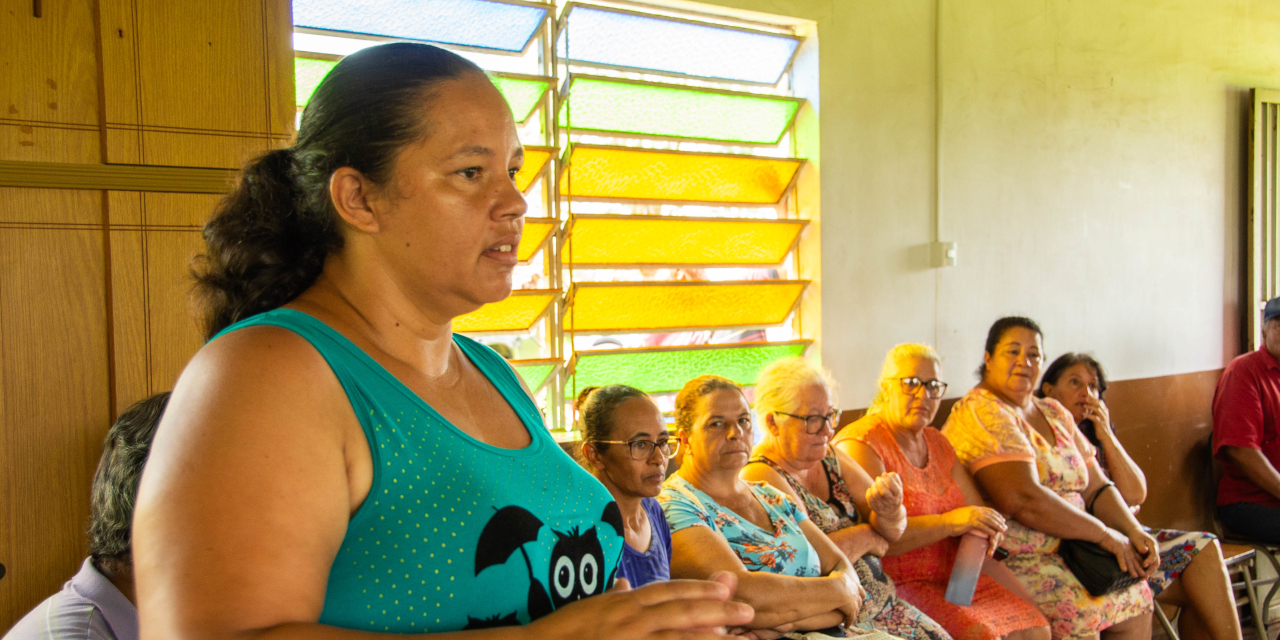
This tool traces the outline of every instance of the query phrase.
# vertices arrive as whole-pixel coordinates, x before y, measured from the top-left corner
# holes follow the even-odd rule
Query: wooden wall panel
[[[193,282],[189,272],[189,265],[193,257],[203,250],[203,242],[199,231],[146,231],[148,309],[150,336],[150,377],[151,393],[172,389],[182,369],[203,343],[190,295]]]
[[[145,193],[143,197],[145,205],[145,219],[143,224],[151,226],[181,226],[190,227],[197,230],[201,229],[211,216],[213,211],[223,196],[206,194],[158,193]]]
[[[181,0],[101,0],[106,162],[236,168],[255,155],[288,142],[292,129],[293,76],[289,32],[289,3],[284,0],[192,3]]]
[[[68,126],[23,123],[16,121],[0,121],[0,160],[16,161],[71,163],[98,163],[101,158],[101,148],[100,135],[97,127],[89,128]]]
[[[98,79],[93,0],[42,0],[42,17],[35,17],[32,0],[0,0],[0,60],[5,61],[0,66],[0,120],[38,123],[69,123],[97,127],[99,123],[98,108]]]
[[[4,228],[0,230],[0,395],[4,414],[0,415],[0,465],[4,489],[0,494],[0,559],[9,571],[0,584],[0,628],[6,628],[30,608],[55,591],[72,575],[85,555],[89,484],[109,419],[109,404],[103,239],[101,230],[65,228],[26,229]]]
[[[150,395],[148,306],[146,296],[146,267],[143,244],[143,231],[111,229],[110,234],[110,262],[111,266],[114,405],[111,410],[113,418],[134,402]]]
[[[10,188],[0,188],[0,224],[49,225],[85,225],[100,227],[102,220],[101,203],[102,197],[100,191]]]
[[[1140,521],[1150,526],[1188,530],[1211,530],[1212,516],[1209,507],[1213,502],[1209,472],[1209,450],[1212,431],[1212,397],[1222,370],[1209,371],[1116,382],[1110,385],[1107,399],[1118,438],[1148,478],[1148,497],[1138,515]]]
[[[134,402],[151,394],[171,389],[182,369],[203,343],[192,304],[190,266],[193,258],[203,250],[202,227],[220,198],[216,195],[166,193],[108,192],[109,216],[111,223],[111,254],[116,411],[122,410]]]

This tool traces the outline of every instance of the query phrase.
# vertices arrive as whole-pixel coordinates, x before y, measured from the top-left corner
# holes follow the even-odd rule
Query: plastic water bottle
[[[973,597],[986,554],[988,538],[985,534],[975,531],[969,531],[962,537],[945,594],[945,598],[948,602],[962,606],[968,606],[972,604]]]

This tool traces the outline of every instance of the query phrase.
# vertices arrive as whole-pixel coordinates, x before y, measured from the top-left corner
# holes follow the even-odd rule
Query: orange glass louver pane
[[[517,187],[522,193],[527,193],[530,187],[534,182],[556,149],[552,147],[524,146],[524,163],[515,176]]]
[[[608,199],[751,204],[774,204],[780,200],[803,161],[798,159],[749,156],[730,154],[710,154],[621,147],[574,145],[561,182],[561,194],[575,197]]]
[[[549,290],[521,290],[512,292],[510,296],[499,302],[487,304],[475,311],[453,320],[453,331],[467,333],[496,332],[519,332],[529,330],[546,312],[558,292]]]
[[[784,322],[798,301],[808,281],[768,281],[708,282],[575,283],[564,319],[565,330],[605,333],[615,332],[709,329],[776,325]]]
[[[517,258],[519,262],[524,263],[531,259],[542,247],[557,224],[557,220],[549,218],[525,218],[523,231],[520,242],[517,248]]]
[[[573,218],[564,256],[576,266],[721,266],[776,265],[783,261],[807,222],[800,220],[769,220],[730,218],[699,218],[671,216],[613,215],[578,215]]]

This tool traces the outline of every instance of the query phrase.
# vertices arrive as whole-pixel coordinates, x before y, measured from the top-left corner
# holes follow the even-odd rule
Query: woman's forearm
[[[886,540],[869,525],[865,524],[860,524],[852,527],[848,527],[827,535],[831,540],[850,561],[856,560],[869,553],[876,555],[882,555],[889,546]]]
[[[957,529],[944,514],[915,516],[908,518],[906,529],[899,539],[889,544],[886,556],[897,556],[934,543],[958,534]]]
[[[1077,539],[1097,542],[1106,532],[1106,525],[1065,500],[1055,493],[1037,484],[1032,489],[1035,495],[1028,495],[1019,501],[1018,507],[1006,513],[1027,527],[1065,539]]]
[[[212,632],[207,629],[192,629],[190,633],[185,633],[178,636],[181,640],[383,640],[397,636],[392,634],[368,632],[312,623],[288,623],[267,629],[250,632],[228,632],[224,633]],[[434,640],[526,640],[530,637],[527,627],[505,627],[478,631],[433,634],[429,636]],[[144,640],[151,640],[157,636],[149,632],[147,626],[143,625],[140,636]],[[405,634],[404,638],[423,637],[419,634],[411,635]]]
[[[1128,536],[1141,529],[1141,525],[1118,492],[1104,485],[1101,493],[1092,498],[1094,516],[1105,525],[1118,531]]]
[[[1110,479],[1116,483],[1116,487],[1126,503],[1130,506],[1139,506],[1146,500],[1147,486],[1145,475],[1140,468],[1131,458],[1110,429],[1097,429],[1097,433],[1107,462],[1107,471]]]
[[[828,612],[809,617],[795,622],[792,626],[794,631],[811,631],[825,629],[837,626],[846,620],[843,613],[838,610],[833,610]]]
[[[844,576],[805,578],[786,576],[765,572],[751,572],[738,575],[738,585],[733,599],[751,605],[755,610],[755,616],[748,628],[772,629],[835,611],[849,601],[852,592]]]
[[[891,515],[885,515],[875,511],[871,511],[869,519],[871,526],[886,540],[892,542],[898,540],[903,534],[907,526],[907,515],[904,506],[899,506],[896,512]]]

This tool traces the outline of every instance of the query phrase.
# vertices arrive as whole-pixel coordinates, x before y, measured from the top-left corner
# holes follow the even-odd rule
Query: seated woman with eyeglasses
[[[855,625],[865,630],[878,630],[904,638],[936,640],[949,637],[943,627],[899,596],[892,580],[882,570],[879,558],[903,532],[906,522],[900,478],[892,472],[879,474],[874,480],[853,460],[829,445],[839,418],[833,386],[828,374],[802,358],[789,358],[772,363],[762,371],[755,388],[755,410],[765,428],[765,435],[742,474],[744,480],[765,482],[791,497],[851,562],[866,594]]]
[[[676,397],[675,420],[685,453],[681,467],[665,484],[658,498],[673,532],[672,576],[676,578],[704,579],[718,572],[732,572],[738,580],[734,599],[750,604],[756,613],[746,633],[758,638],[776,638],[782,632],[827,629],[840,625],[857,623],[863,596],[859,580],[849,561],[787,494],[761,482],[746,482],[738,476],[748,460],[753,439],[752,412],[740,387],[722,376],[706,375],[687,382]],[[827,634],[844,635],[838,631],[827,630]]]
[[[671,537],[667,521],[656,499],[666,478],[668,461],[678,449],[679,441],[669,438],[661,411],[644,392],[626,385],[611,385],[599,388],[589,387],[580,392],[577,403],[583,435],[581,458],[584,464],[609,491],[621,510],[625,542],[616,577],[626,579],[632,588],[670,579]]]
[[[832,443],[871,474],[895,472],[901,477],[908,518],[906,532],[889,546],[882,567],[896,582],[899,595],[942,624],[954,637],[972,640],[992,640],[1003,637],[1012,640],[1049,640],[1048,623],[1035,607],[985,574],[980,578],[970,606],[959,606],[946,601],[944,596],[959,546],[959,536],[973,530],[989,536],[989,553],[998,547],[1008,526],[999,512],[985,506],[973,481],[944,436],[930,427],[948,385],[940,379],[940,356],[930,347],[919,344],[902,344],[890,350],[884,363],[877,393],[866,416],[845,427]]]

